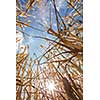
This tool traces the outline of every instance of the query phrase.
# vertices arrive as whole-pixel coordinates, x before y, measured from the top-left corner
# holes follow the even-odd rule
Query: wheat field
[[[83,100],[83,1],[81,0],[16,0],[16,100]]]

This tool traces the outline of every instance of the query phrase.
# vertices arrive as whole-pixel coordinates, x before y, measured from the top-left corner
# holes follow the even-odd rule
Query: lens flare
[[[53,92],[55,88],[55,84],[54,81],[49,81],[51,82],[47,82],[46,85],[46,86],[48,90]]]

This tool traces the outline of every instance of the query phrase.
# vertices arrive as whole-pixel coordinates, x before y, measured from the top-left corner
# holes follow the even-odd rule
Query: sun
[[[46,82],[46,87],[49,91],[53,92],[55,89],[55,85],[54,81],[48,81],[50,82]]]

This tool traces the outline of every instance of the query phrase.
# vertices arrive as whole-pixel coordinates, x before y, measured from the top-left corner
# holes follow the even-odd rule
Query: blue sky
[[[21,20],[19,21],[26,22],[30,20],[30,26],[34,27],[35,28],[39,28],[37,29],[43,30],[43,32],[33,29],[29,27],[25,27],[24,26],[23,31],[26,33],[31,36],[42,36],[54,39],[54,37],[53,37],[46,32],[46,31],[50,26],[50,4],[49,2],[45,5],[43,5],[47,2],[46,1],[51,1],[49,0],[42,0],[40,7],[37,2],[32,9],[28,12],[31,16],[30,16],[26,18],[22,17],[24,16],[19,16],[17,17]],[[36,53],[37,56],[39,56],[43,54],[44,50],[45,49],[48,47],[48,42],[46,42],[46,41],[42,39],[38,39],[30,37],[29,37],[26,35],[24,35],[24,38],[22,43],[23,45],[27,45],[27,43],[30,47],[30,55],[32,58],[34,53]],[[57,2],[56,1],[57,8],[59,11],[61,15],[61,16],[65,16],[66,14],[66,16],[70,15],[76,11],[72,8],[67,7],[67,2],[64,2],[67,0],[56,0]],[[51,10],[52,14],[51,12],[52,27],[56,32],[57,30],[56,19],[55,17],[53,5],[51,3]],[[21,5],[23,6],[22,10],[24,11],[25,5],[27,1],[28,0],[19,0]],[[78,16],[77,17],[76,15],[75,20],[81,20],[82,22],[82,17]],[[41,45],[44,45],[45,48],[42,48],[41,49]],[[42,22],[43,26],[39,24],[41,24]]]

